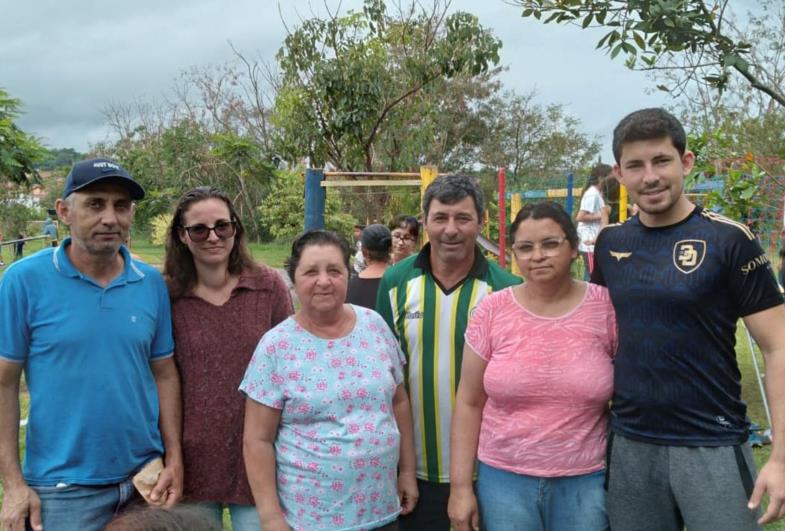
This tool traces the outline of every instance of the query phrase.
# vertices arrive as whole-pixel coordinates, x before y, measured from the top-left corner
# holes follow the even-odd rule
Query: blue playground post
[[[573,199],[574,176],[572,173],[567,173],[567,187],[566,210],[568,215],[572,216],[574,197]]]
[[[323,229],[325,226],[324,215],[326,191],[320,184],[324,179],[324,172],[320,169],[314,169],[308,168],[305,173],[304,200],[305,217],[304,228],[306,231],[312,229]]]

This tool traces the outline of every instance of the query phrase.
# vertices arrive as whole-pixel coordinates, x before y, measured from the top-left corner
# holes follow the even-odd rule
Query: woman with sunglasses
[[[599,531],[608,529],[603,484],[608,407],[612,392],[612,360],[617,342],[615,315],[606,288],[573,279],[569,268],[578,255],[578,235],[563,207],[551,201],[526,205],[515,218],[510,231],[514,258],[527,282],[489,295],[475,308],[465,334],[465,344],[454,415],[452,419],[449,514],[455,531],[477,529],[480,518],[485,530]],[[475,496],[472,481],[476,458],[479,462]]]
[[[181,372],[183,407],[183,450],[185,474],[184,494],[188,501],[202,503],[217,522],[221,523],[223,508],[228,506],[234,531],[259,530],[260,524],[245,471],[242,449],[244,399],[237,390],[257,343],[267,331],[287,318],[293,311],[290,294],[284,282],[274,270],[254,262],[246,245],[243,226],[228,196],[214,187],[197,187],[183,195],[176,207],[167,236],[164,273],[170,289],[175,340],[175,359]]]

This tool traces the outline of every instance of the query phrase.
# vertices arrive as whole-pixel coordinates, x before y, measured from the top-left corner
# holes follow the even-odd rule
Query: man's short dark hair
[[[614,130],[613,141],[613,152],[616,162],[620,162],[623,144],[645,140],[653,140],[665,138],[669,138],[680,155],[683,155],[686,149],[687,139],[685,131],[679,120],[669,112],[661,108],[647,108],[630,113],[621,120]]]
[[[422,206],[424,217],[427,221],[430,204],[435,199],[444,204],[454,204],[462,200],[466,197],[470,197],[473,199],[479,222],[482,221],[484,210],[484,199],[482,191],[477,182],[473,177],[461,175],[444,175],[436,178],[427,188],[423,197]]]

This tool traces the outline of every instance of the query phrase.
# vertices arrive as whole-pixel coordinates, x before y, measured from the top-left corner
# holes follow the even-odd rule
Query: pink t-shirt
[[[613,375],[612,360],[617,344],[615,314],[606,288],[589,283],[584,298],[577,307],[561,317],[540,317],[526,310],[516,301],[510,288],[491,294],[475,308],[465,334],[467,346],[488,362],[484,376],[484,387],[488,398],[483,410],[478,452],[478,460],[493,467],[521,474],[543,477],[575,476],[603,469],[606,439],[608,403],[612,394]]]

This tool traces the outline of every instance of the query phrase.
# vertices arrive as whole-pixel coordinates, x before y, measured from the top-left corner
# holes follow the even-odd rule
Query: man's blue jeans
[[[544,478],[518,474],[494,468],[479,461],[476,491],[480,510],[482,529],[489,531],[605,531],[609,529],[605,506],[604,471],[575,476]]]
[[[37,492],[42,504],[42,518],[45,531],[100,531],[132,500],[137,496],[130,478],[118,484],[94,486],[72,485],[48,486],[30,486]]]

